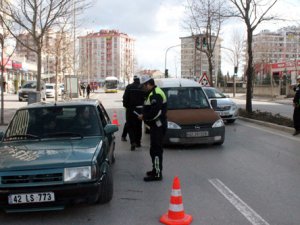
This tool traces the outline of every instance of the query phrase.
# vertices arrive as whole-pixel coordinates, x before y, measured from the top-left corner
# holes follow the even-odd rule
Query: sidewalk
[[[291,105],[293,104],[293,98],[287,98],[283,96],[283,97],[280,96],[272,98],[269,96],[253,96],[252,101],[272,102],[277,102],[275,103]],[[236,99],[241,99],[245,100],[246,98],[246,94],[244,93],[236,93],[234,98],[232,93],[224,93],[224,94]]]

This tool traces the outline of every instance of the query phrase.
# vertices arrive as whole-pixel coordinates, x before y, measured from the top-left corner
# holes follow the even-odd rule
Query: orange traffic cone
[[[116,112],[114,111],[112,119],[112,124],[114,124],[118,126],[120,126],[120,125],[118,121]]]
[[[192,221],[192,216],[187,214],[185,214],[183,205],[179,179],[177,176],[174,178],[170,201],[168,213],[164,214],[160,219],[160,222],[167,225],[189,225]]]

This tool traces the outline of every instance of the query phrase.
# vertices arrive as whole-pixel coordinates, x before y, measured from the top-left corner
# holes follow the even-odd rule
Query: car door
[[[108,124],[112,124],[111,123],[110,119],[104,107],[100,102],[99,105],[98,104],[97,109],[99,113],[100,118],[103,128]],[[109,156],[110,160],[113,155],[113,153],[115,146],[115,138],[114,134],[105,134],[105,140],[107,140],[108,149],[108,153],[110,157]]]

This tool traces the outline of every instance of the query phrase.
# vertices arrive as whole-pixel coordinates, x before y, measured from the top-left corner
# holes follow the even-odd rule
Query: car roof
[[[177,87],[201,87],[201,85],[197,82],[193,80],[189,79],[181,78],[163,78],[159,79],[155,79],[155,84],[160,87],[162,88]]]
[[[217,88],[209,86],[202,86],[203,89],[217,89]]]
[[[101,104],[99,100],[95,99],[77,99],[73,100],[63,101],[44,102],[40,102],[29,104],[20,108],[21,109],[41,108],[53,107],[58,106],[88,106],[86,105],[92,106],[96,106],[99,104]]]

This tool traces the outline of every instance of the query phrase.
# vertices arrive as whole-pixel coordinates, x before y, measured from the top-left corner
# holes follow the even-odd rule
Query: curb
[[[244,121],[253,123],[264,126],[271,128],[277,129],[285,132],[293,134],[292,133],[294,132],[294,128],[289,127],[276,124],[268,122],[262,121],[257,120],[243,117],[239,116],[238,120],[239,119],[240,119]]]

